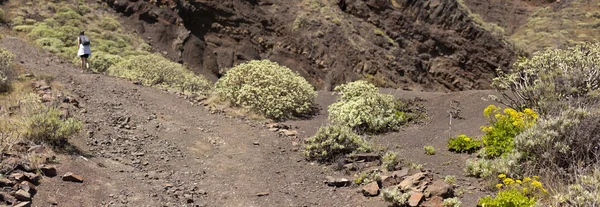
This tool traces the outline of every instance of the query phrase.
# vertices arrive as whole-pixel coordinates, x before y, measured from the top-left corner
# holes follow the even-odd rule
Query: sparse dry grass
[[[588,42],[596,42],[600,40],[600,4],[590,3],[586,0],[572,0],[563,7],[556,10],[550,7],[542,8],[533,13],[526,23],[519,28],[510,38],[519,44],[528,46],[528,52],[540,51],[546,48],[565,48]]]

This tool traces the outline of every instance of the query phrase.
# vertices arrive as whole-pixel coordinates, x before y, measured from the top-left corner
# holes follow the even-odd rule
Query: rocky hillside
[[[198,74],[203,74],[214,80],[224,74],[228,68],[247,60],[268,58],[297,71],[319,89],[330,89],[334,86],[351,80],[366,79],[382,87],[402,88],[406,90],[446,91],[487,88],[496,68],[506,68],[515,57],[512,49],[474,21],[469,14],[456,0],[429,0],[421,1],[399,0],[314,0],[293,1],[277,0],[227,0],[159,1],[103,0],[110,6],[125,16],[127,25],[134,29],[154,47],[170,58],[184,63]]]

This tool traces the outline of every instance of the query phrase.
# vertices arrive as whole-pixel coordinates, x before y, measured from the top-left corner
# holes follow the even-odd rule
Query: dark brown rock
[[[15,182],[9,179],[5,178],[0,178],[0,187],[12,187],[15,183]]]
[[[380,189],[377,183],[378,182],[372,182],[362,187],[362,191],[363,195],[371,197],[371,196],[375,196],[379,195],[379,191]]]
[[[348,158],[356,161],[360,161],[369,162],[376,161],[380,159],[380,157],[378,154],[372,153],[362,153],[358,154],[352,154],[347,156]]]
[[[449,198],[454,196],[453,187],[453,186],[447,183],[442,180],[437,180],[432,183],[433,184],[428,185],[425,191],[426,194],[430,194],[432,196],[438,196],[444,198]]]
[[[18,200],[21,201],[30,201],[31,199],[31,194],[27,192],[24,190],[21,189],[16,192],[15,192],[13,196]]]
[[[22,181],[18,186],[20,190],[21,189],[31,194],[33,194],[37,192],[37,189],[35,185],[30,182],[26,181]]]
[[[34,173],[24,173],[25,177],[26,175],[27,180],[33,183],[37,183],[41,180],[42,176],[38,174]]]
[[[399,183],[398,180],[400,179],[398,179],[393,176],[382,176],[382,188],[387,188],[398,184]]]
[[[77,182],[83,182],[83,178],[81,176],[74,174],[71,172],[67,172],[66,174],[62,176],[62,180],[64,181]]]
[[[27,178],[26,177],[23,173],[11,173],[13,174],[9,175],[9,177],[15,180],[19,181],[23,181]]]
[[[40,169],[44,175],[49,177],[53,177],[57,175],[57,170],[55,166],[53,165],[45,165],[40,168]]]

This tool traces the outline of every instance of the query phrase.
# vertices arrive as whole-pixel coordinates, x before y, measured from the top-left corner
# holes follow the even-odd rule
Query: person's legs
[[[80,59],[81,57],[81,69],[84,70],[85,70],[85,57],[81,56]]]

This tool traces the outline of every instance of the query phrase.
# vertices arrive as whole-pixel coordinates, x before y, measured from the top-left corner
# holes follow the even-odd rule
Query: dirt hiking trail
[[[15,62],[33,74],[51,74],[79,102],[80,108],[72,113],[85,123],[81,135],[72,138],[71,143],[81,150],[83,154],[59,155],[58,175],[71,171],[84,177],[84,183],[63,182],[59,176],[42,180],[32,206],[49,206],[53,201],[60,206],[297,206],[388,206],[380,197],[368,198],[356,192],[358,188],[339,188],[327,187],[323,182],[326,176],[341,173],[332,171],[331,167],[305,161],[300,151],[302,145],[295,146],[291,138],[271,132],[261,123],[229,118],[221,114],[213,114],[200,105],[195,105],[174,93],[159,89],[137,85],[130,81],[98,74],[83,73],[74,65],[14,37],[4,37],[0,45],[16,55]],[[463,102],[462,115],[468,119],[455,121],[452,131],[479,135],[477,131],[485,121],[480,114],[487,103],[482,103],[481,98],[490,91],[476,91],[456,93],[426,93],[393,91],[394,95],[405,97],[423,97],[431,120],[425,126],[411,126],[402,131],[372,138],[374,143],[387,146],[400,153],[405,159],[428,164],[425,168],[436,167],[435,172],[441,176],[451,173],[459,178],[459,184],[474,181],[463,176],[464,159],[471,155],[457,155],[449,153],[445,147],[448,125],[445,115],[451,100],[459,99]],[[323,109],[322,114],[310,120],[286,122],[297,127],[299,140],[312,136],[319,126],[326,124],[326,107],[336,99],[330,92],[320,92],[318,102]],[[477,196],[482,195],[472,186],[473,193],[466,193],[462,199],[464,206],[474,206]],[[439,153],[434,156],[426,156],[423,152],[423,145],[433,145]],[[457,164],[441,165],[449,160]],[[398,149],[391,146],[402,146]]]

